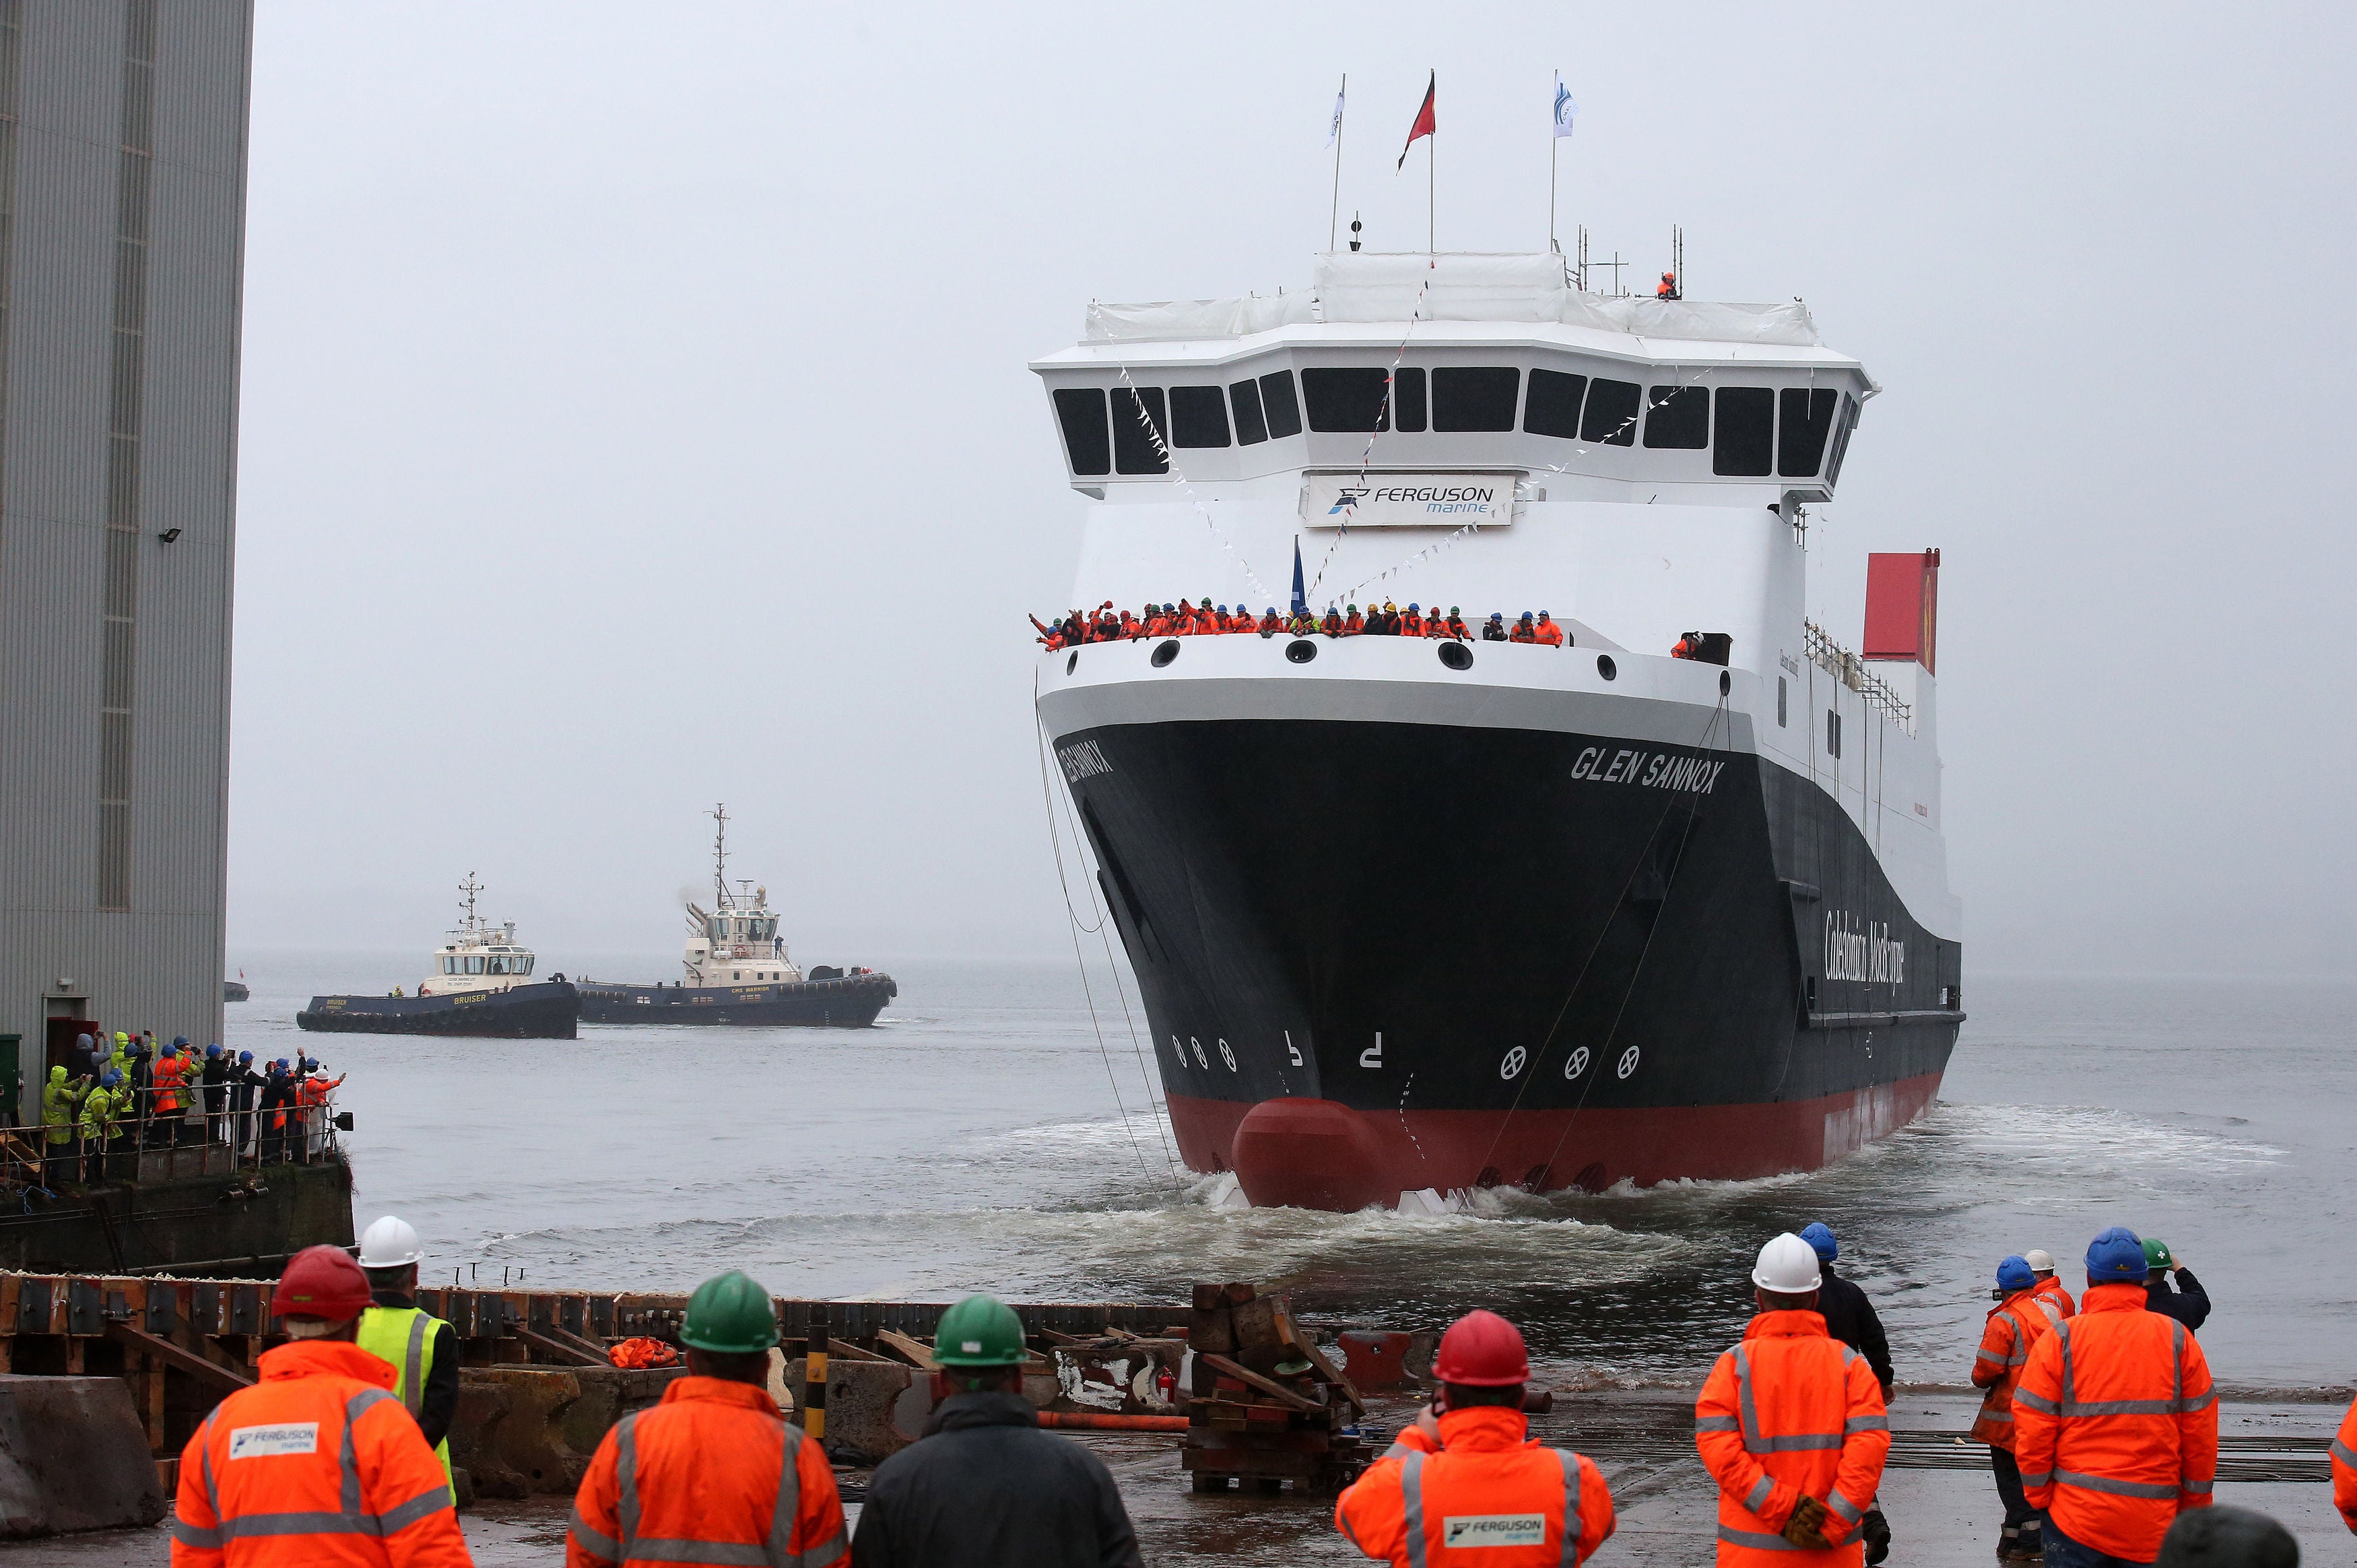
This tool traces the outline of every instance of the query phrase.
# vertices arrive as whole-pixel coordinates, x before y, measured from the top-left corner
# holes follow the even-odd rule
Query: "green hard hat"
[[[741,1272],[733,1270],[702,1283],[692,1295],[679,1336],[681,1343],[696,1349],[721,1354],[750,1354],[778,1346],[780,1338],[772,1302],[763,1286]]]
[[[2172,1256],[2167,1243],[2156,1238],[2149,1238],[2143,1240],[2142,1247],[2147,1264],[2148,1269],[2169,1269],[2172,1262]]]
[[[977,1293],[945,1310],[936,1330],[934,1358],[939,1364],[951,1367],[983,1368],[1017,1366],[1029,1359],[1022,1324],[1013,1309],[994,1296]]]

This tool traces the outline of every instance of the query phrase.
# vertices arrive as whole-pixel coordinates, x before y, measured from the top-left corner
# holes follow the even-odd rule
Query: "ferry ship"
[[[815,966],[807,973],[791,962],[778,915],[767,904],[767,888],[743,878],[732,891],[726,871],[726,808],[723,802],[711,813],[716,822],[714,908],[708,911],[690,901],[685,907],[688,937],[683,955],[683,979],[667,985],[582,981],[582,1020],[594,1024],[799,1025],[864,1027],[872,1025],[884,1005],[899,993],[892,977],[866,969]]]
[[[1250,1202],[1345,1210],[1503,1184],[1541,1191],[1811,1170],[1915,1119],[1932,1102],[1962,1022],[1961,907],[1946,878],[1934,681],[1938,552],[1870,557],[1863,645],[1852,650],[1806,617],[1809,509],[1832,500],[1865,403],[1880,391],[1859,361],[1823,346],[1807,308],[1589,294],[1559,255],[1321,254],[1309,289],[1266,297],[1089,307],[1083,341],[1038,360],[1071,486],[1087,500],[1073,606],[1211,599],[1253,609],[1419,602],[1478,623],[1545,610],[1564,642],[1236,634],[1092,642],[1041,655],[1036,704],[1141,988],[1181,1156],[1196,1171],[1232,1170]]]
[[[514,921],[495,925],[479,918],[475,903],[482,886],[469,875],[460,885],[462,918],[433,957],[434,972],[418,982],[414,994],[315,996],[296,1020],[305,1030],[527,1038],[576,1038],[581,1012],[581,993],[560,972],[543,983],[532,980],[537,954],[516,940]]]

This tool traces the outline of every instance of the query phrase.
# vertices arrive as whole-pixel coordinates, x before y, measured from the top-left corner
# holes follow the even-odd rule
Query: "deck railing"
[[[1912,731],[1911,705],[1899,696],[1894,688],[1870,669],[1863,659],[1837,644],[1821,627],[1811,621],[1805,622],[1806,648],[1809,659],[1911,735]]]

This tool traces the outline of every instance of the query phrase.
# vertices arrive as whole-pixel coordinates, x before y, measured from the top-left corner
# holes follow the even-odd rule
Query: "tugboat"
[[[716,821],[715,906],[708,912],[691,901],[685,907],[688,939],[683,951],[684,980],[667,985],[582,981],[580,987],[582,1020],[591,1024],[803,1025],[860,1027],[871,1026],[885,1004],[899,994],[892,978],[867,969],[814,966],[807,974],[790,961],[777,915],[768,907],[766,888],[742,878],[732,893],[726,874],[726,803],[710,813]]]
[[[463,919],[435,955],[436,972],[418,983],[415,995],[317,995],[296,1020],[304,1030],[390,1034],[574,1039],[582,1011],[580,992],[559,972],[545,982],[531,981],[537,955],[516,941],[514,921],[494,926],[479,918],[475,901],[482,887],[470,873],[461,884]]]

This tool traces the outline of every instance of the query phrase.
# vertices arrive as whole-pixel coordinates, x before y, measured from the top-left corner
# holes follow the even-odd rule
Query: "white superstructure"
[[[1940,939],[1961,940],[1961,911],[1946,883],[1932,674],[1921,660],[1861,660],[1805,619],[1806,508],[1831,499],[1862,404],[1880,390],[1857,360],[1821,346],[1805,307],[1597,297],[1571,288],[1561,256],[1340,253],[1318,256],[1311,289],[1269,298],[1091,307],[1084,341],[1033,363],[1052,397],[1072,487],[1090,499],[1071,606],[1195,600],[1285,608],[1297,546],[1310,609],[1388,601],[1460,608],[1467,622],[1544,609],[1574,637],[1566,650],[1477,643],[1478,670],[1447,678],[1426,646],[1367,638],[1297,665],[1270,660],[1261,638],[1195,638],[1162,682],[1121,658],[1043,660],[1040,705],[1052,736],[1147,716],[1396,717],[1431,707],[1434,722],[1571,729],[1595,721],[1609,699],[1618,727],[1644,724],[1626,699],[1656,695],[1672,730],[1725,703],[1731,741],[1838,800],[1913,917]],[[1698,630],[1732,639],[1728,669],[1668,657],[1682,634]]]
[[[478,918],[475,900],[482,888],[471,874],[460,884],[462,920],[435,954],[435,972],[417,983],[416,993],[421,996],[506,990],[529,983],[537,960],[533,950],[515,941],[515,921],[493,925]]]
[[[803,972],[789,960],[786,941],[780,932],[780,918],[768,907],[766,887],[742,878],[733,892],[726,875],[726,804],[711,812],[716,822],[715,907],[708,912],[691,901],[686,907],[688,937],[682,963],[688,985],[708,986],[803,981]]]

